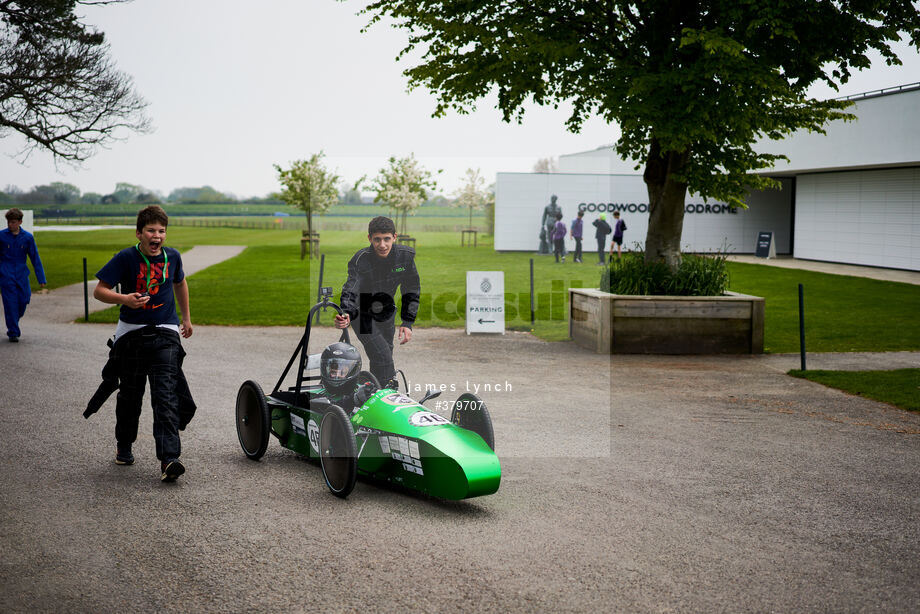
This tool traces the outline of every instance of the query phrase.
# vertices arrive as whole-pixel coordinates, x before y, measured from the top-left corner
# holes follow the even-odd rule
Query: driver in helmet
[[[363,404],[379,388],[372,382],[358,382],[362,364],[361,357],[357,349],[348,343],[338,342],[326,347],[321,356],[321,382],[327,397],[333,402],[347,412],[352,412]]]

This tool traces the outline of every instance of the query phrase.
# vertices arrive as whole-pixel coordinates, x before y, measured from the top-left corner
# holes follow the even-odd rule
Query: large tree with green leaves
[[[782,156],[755,150],[753,146],[760,138],[779,139],[799,129],[818,131],[831,119],[849,118],[845,102],[816,100],[807,96],[809,86],[820,80],[834,87],[847,81],[852,70],[869,67],[869,54],[877,50],[889,64],[900,63],[891,46],[904,33],[920,49],[920,14],[911,1],[875,0],[651,0],[643,2],[612,0],[530,0],[521,3],[502,0],[377,0],[364,8],[372,24],[386,18],[409,33],[409,43],[399,56],[417,58],[417,63],[405,71],[411,87],[426,86],[437,98],[436,117],[452,109],[462,114],[471,111],[479,100],[494,94],[505,121],[520,120],[528,103],[556,106],[564,100],[572,105],[567,127],[578,132],[586,118],[597,115],[620,126],[621,136],[614,147],[621,157],[643,161],[651,214],[645,248],[647,261],[663,260],[677,267],[686,191],[742,206],[747,190],[774,186],[776,182],[751,172],[769,167]]]
[[[312,216],[314,212],[322,213],[338,202],[339,197],[338,186],[340,179],[338,175],[326,169],[322,161],[325,154],[321,151],[313,155],[307,160],[300,160],[294,161],[289,169],[283,169],[277,163],[274,167],[278,173],[278,179],[282,186],[282,190],[275,195],[283,201],[304,211],[307,217],[308,231],[312,236]]]
[[[24,157],[35,148],[48,150],[55,158],[75,162],[87,159],[95,150],[117,138],[122,129],[142,132],[149,129],[149,121],[143,113],[147,103],[135,93],[131,78],[116,69],[109,57],[109,49],[103,33],[82,23],[75,12],[78,5],[115,4],[125,0],[0,0],[0,138],[15,132],[25,138]]]

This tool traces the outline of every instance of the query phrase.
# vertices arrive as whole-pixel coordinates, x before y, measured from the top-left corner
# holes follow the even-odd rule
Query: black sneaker
[[[19,338],[17,337],[9,337],[9,341],[12,343],[17,343],[19,342]]]
[[[178,459],[167,462],[165,461],[161,463],[161,469],[162,473],[161,477],[161,481],[166,482],[173,482],[185,472],[185,467]]]
[[[119,465],[132,465],[135,460],[131,450],[131,445],[125,446],[119,445],[116,452],[115,463]]]

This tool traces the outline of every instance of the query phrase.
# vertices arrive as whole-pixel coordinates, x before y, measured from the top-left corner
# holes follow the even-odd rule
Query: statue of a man
[[[541,224],[539,254],[547,254],[551,253],[550,244],[551,239],[556,220],[556,215],[562,213],[561,207],[557,203],[557,195],[551,195],[551,201],[544,209]]]

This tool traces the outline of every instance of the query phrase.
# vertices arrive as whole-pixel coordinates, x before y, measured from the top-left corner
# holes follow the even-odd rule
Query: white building
[[[764,141],[758,148],[764,152],[785,154],[789,159],[763,174],[780,179],[783,189],[752,193],[747,200],[748,209],[733,212],[721,203],[703,203],[702,199],[689,194],[681,243],[685,251],[727,250],[738,253],[754,253],[758,231],[769,230],[775,233],[777,253],[807,259],[914,270],[920,270],[920,83],[851,97],[856,104],[848,110],[858,118],[851,122],[836,121],[828,124],[826,136],[802,131],[782,141]],[[585,251],[596,249],[591,222],[601,213],[618,209],[629,227],[624,238],[625,246],[643,245],[648,222],[646,187],[634,163],[621,161],[609,145],[592,151],[559,156],[558,173],[498,173],[496,184],[496,250],[535,251],[539,245],[539,232],[543,209],[555,193],[568,225],[580,208],[585,210]],[[568,249],[574,249],[574,243],[567,238]]]

